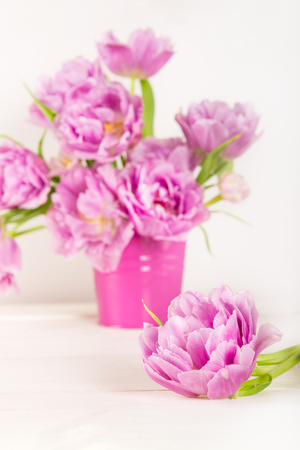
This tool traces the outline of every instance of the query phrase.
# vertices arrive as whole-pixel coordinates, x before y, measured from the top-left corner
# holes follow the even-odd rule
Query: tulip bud
[[[250,190],[247,184],[242,176],[232,173],[227,172],[222,175],[219,181],[219,186],[221,193],[222,198],[232,202],[237,203],[248,197]]]

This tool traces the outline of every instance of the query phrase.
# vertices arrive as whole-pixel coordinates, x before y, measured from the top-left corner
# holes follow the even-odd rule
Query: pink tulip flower
[[[34,209],[42,205],[47,201],[47,197],[50,191],[50,182],[48,176],[49,171],[46,165],[42,159],[32,152],[17,145],[10,141],[5,141],[0,147],[0,209],[11,209],[17,207],[29,209]]]
[[[156,38],[152,30],[149,29],[145,30],[138,30],[131,34],[128,45],[120,43],[114,36],[112,32],[105,34],[102,40],[98,45],[98,49],[104,63],[111,71],[119,75],[134,78],[146,79],[156,74],[171,57],[173,53],[172,47],[169,39],[160,38]]]
[[[91,63],[80,56],[72,60],[64,63],[61,70],[55,74],[53,78],[47,77],[40,77],[38,87],[35,93],[36,98],[49,108],[57,113],[61,112],[68,102],[82,96],[97,85],[105,82],[105,78],[102,72],[98,61]],[[30,107],[30,115],[31,121],[41,126],[49,128],[51,124],[34,102]]]
[[[47,225],[53,235],[52,250],[69,258],[74,257],[79,251],[84,250],[93,267],[102,272],[109,272],[115,270],[121,257],[122,253],[134,234],[133,225],[121,205],[115,193],[117,182],[117,173],[110,164],[98,167],[95,171],[81,167],[65,172],[56,187],[56,192],[51,195],[53,204],[47,214]]]
[[[152,137],[148,137],[142,140],[127,153],[129,153],[128,158],[130,162],[143,164],[145,161],[158,160],[163,160],[172,163],[178,171],[186,171],[193,170],[195,167],[193,159],[193,155],[190,149],[180,138],[158,139]]]
[[[82,99],[76,100],[67,104],[62,113],[56,116],[54,122],[54,129],[64,152],[73,155],[76,159],[95,160],[102,164],[113,161],[130,147],[136,144],[141,137],[143,124],[142,117],[142,103],[140,97],[136,96],[131,96],[121,84],[117,83],[112,83],[108,85],[104,84],[98,85],[93,89]]]
[[[224,150],[221,155],[224,159],[231,160],[243,154],[252,143],[256,141],[260,135],[255,134],[259,119],[253,110],[252,106],[247,104],[237,104],[231,110],[226,103],[218,102],[211,102],[206,100],[198,104],[192,104],[189,108],[188,112],[186,116],[180,113],[176,115],[176,120],[180,125],[186,137],[188,144],[194,151],[198,153],[198,163],[200,163],[205,156],[220,145],[236,135],[241,135],[239,138],[229,144]]]
[[[6,295],[9,291],[12,286],[19,292],[15,279],[15,274],[21,270],[21,253],[19,248],[15,241],[11,238],[3,235],[0,227],[0,295]]]
[[[252,294],[246,290],[235,294],[225,285],[221,285],[206,297],[200,293],[189,290],[172,301],[168,313],[168,320],[164,326],[157,327],[144,323],[144,330],[139,339],[143,361],[144,368],[150,378],[165,387],[177,393],[190,397],[200,396],[204,395],[211,399],[222,397],[229,397],[237,393],[241,384],[251,376],[258,355],[268,346],[280,340],[282,335],[274,326],[267,324],[262,325],[256,334],[258,314],[254,302]]]
[[[203,204],[203,190],[195,181],[190,172],[177,171],[175,166],[167,161],[157,159],[139,164],[128,165],[120,175],[122,181],[118,189],[118,194],[121,201],[126,208],[138,234],[156,239],[164,239],[176,241],[186,241],[188,231],[195,226],[209,219],[210,214]]]

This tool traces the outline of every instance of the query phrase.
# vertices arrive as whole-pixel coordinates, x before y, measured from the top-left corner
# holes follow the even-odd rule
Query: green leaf
[[[220,194],[218,195],[209,201],[204,204],[205,208],[206,207],[212,206],[211,205],[216,203],[224,199],[223,198]]]
[[[143,114],[143,119],[144,123],[143,130],[143,138],[147,137],[148,136],[153,136],[153,131],[154,109],[154,98],[152,89],[150,83],[146,80],[140,80],[142,92],[143,104],[144,109]]]
[[[261,376],[269,372],[273,367],[274,366],[258,366],[256,364],[252,372],[251,376],[254,377]]]
[[[144,307],[146,310],[154,320],[157,323],[161,326],[165,326],[164,325],[148,308],[145,303],[144,300],[142,300]]]
[[[131,89],[130,91],[131,95],[134,95],[135,89],[135,78],[131,78]]]
[[[272,378],[275,378],[281,375],[289,370],[293,367],[300,362],[300,348],[297,352],[283,362],[274,366],[268,373]]]
[[[208,236],[206,230],[203,228],[204,227],[200,225],[199,227],[202,231],[204,235],[206,245],[208,252],[212,255],[210,256],[214,256],[211,250],[209,241]]]
[[[300,346],[299,345],[295,345],[295,346],[290,347],[280,351],[271,353],[269,354],[261,354],[258,356],[256,364],[259,366],[272,365],[279,364],[285,361],[292,356],[299,350],[300,350]]]
[[[3,134],[0,134],[0,137],[3,138],[7,139],[13,142],[17,145],[23,147],[23,145],[11,137],[7,135]]]
[[[86,160],[87,167],[91,168],[93,165],[95,161],[96,160]]]
[[[43,159],[44,159],[43,156],[43,150],[42,152],[43,143],[47,130],[46,128],[45,128],[41,138],[38,144],[38,156]]]
[[[201,164],[202,168],[197,180],[199,184],[204,184],[209,178],[215,174],[217,159],[218,158],[220,153],[232,142],[240,137],[242,135],[236,135],[229,139],[209,153],[204,159]]]
[[[225,172],[232,172],[233,170],[234,165],[233,161],[227,161],[220,157],[219,158],[220,161],[218,161],[217,167],[214,172],[214,175],[217,175],[219,179],[221,175]]]
[[[260,392],[265,389],[271,384],[272,380],[272,376],[268,374],[263,375],[263,376],[250,380],[247,381],[242,384],[238,392],[238,397],[249,396],[254,395]]]
[[[24,82],[24,86],[36,104],[47,119],[51,122],[53,122],[54,119],[57,114],[55,111],[49,108],[36,98],[25,83]]]
[[[245,224],[249,226],[253,226],[251,224],[239,217],[233,214],[226,211],[218,210],[212,210],[209,212],[214,213],[222,213],[227,215]]]

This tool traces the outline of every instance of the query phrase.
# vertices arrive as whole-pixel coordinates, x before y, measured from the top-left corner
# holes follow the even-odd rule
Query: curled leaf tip
[[[143,299],[142,300],[144,307],[146,310],[154,320],[157,323],[161,326],[164,326],[164,324],[155,316],[153,312],[149,310],[149,309],[146,305]]]

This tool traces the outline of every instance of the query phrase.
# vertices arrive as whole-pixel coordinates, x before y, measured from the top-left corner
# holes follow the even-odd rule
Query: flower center
[[[109,134],[119,139],[122,136],[123,132],[123,121],[118,120],[113,123],[108,123],[107,121],[104,125],[105,135]]]
[[[93,225],[95,225],[95,230],[97,235],[101,235],[107,228],[111,228],[111,233],[114,237],[117,231],[117,227],[114,219],[109,219],[103,215],[101,214],[100,216],[95,219],[90,219],[83,215],[80,215],[83,220],[87,223]]]

